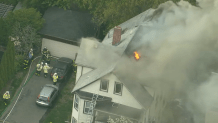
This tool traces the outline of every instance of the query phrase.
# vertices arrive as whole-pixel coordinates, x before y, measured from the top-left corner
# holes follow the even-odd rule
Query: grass
[[[75,75],[73,74],[69,81],[64,86],[58,96],[57,101],[56,99],[56,104],[54,106],[47,115],[44,120],[43,123],[65,123],[65,121],[71,121],[72,108],[73,102],[73,96],[71,92],[74,86],[75,82]]]
[[[14,77],[15,78],[9,81],[12,81],[10,85],[5,85],[8,86],[9,86],[8,89],[10,92],[10,97],[11,95],[10,102],[12,100],[17,90],[20,86],[27,72],[28,71],[21,71],[16,74],[20,74],[21,75]],[[5,110],[8,105],[4,105],[4,103],[0,103],[0,110],[1,114],[2,114],[4,110]],[[0,102],[3,102],[3,98],[0,98]]]

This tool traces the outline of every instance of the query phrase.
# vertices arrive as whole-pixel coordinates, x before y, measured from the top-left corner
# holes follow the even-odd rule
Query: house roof
[[[0,19],[1,17],[4,18],[7,16],[8,12],[13,10],[14,6],[10,5],[8,5],[0,3]]]
[[[139,34],[142,26],[146,25],[142,25],[151,18],[154,11],[153,9],[150,9],[146,11],[125,22],[120,25],[119,26],[123,29],[121,37],[121,42],[120,44],[116,46],[112,46],[113,34],[113,29],[111,29],[102,42],[103,43],[96,43],[99,47],[99,51],[95,49],[95,43],[89,42],[82,42],[77,56],[76,63],[78,65],[93,68],[95,69],[85,74],[80,77],[72,92],[74,92],[94,82],[107,74],[112,72],[114,73],[121,82],[123,82],[129,91],[138,102],[146,109],[149,107],[153,100],[153,98],[144,87],[137,82],[134,82],[138,79],[137,78],[130,80],[125,79],[125,77],[119,75],[114,72],[116,65],[122,55],[127,51],[131,51],[132,50],[127,50],[128,47],[132,48],[128,45],[135,40],[141,39],[140,38],[140,34]],[[96,60],[93,63],[90,59],[92,58],[95,59],[99,59],[97,58],[102,59],[101,63],[96,63]],[[100,64],[108,60],[109,57],[110,61],[105,63],[108,63],[102,67],[102,65]],[[100,57],[96,57],[97,52],[101,53]],[[96,51],[96,53],[91,52]]]
[[[74,42],[79,40],[80,38],[85,37],[91,37],[95,36],[95,32],[96,32],[95,28],[95,24],[90,20],[92,20],[92,16],[89,13],[85,12],[81,12],[69,10],[65,10],[57,7],[52,7],[48,9],[47,9],[43,17],[45,20],[46,21],[43,28],[38,32],[41,34],[56,37],[63,39],[69,40]]]
[[[99,42],[95,41],[91,39],[83,39],[81,40],[80,49],[78,51],[77,57],[75,63],[78,65],[84,66],[92,68],[100,68],[105,65],[108,66],[108,65],[103,63],[100,61],[101,63],[95,60],[97,59],[102,59],[107,60],[107,63],[111,62],[111,63],[117,60],[122,54],[123,50],[119,48],[110,46],[111,45],[105,45]]]

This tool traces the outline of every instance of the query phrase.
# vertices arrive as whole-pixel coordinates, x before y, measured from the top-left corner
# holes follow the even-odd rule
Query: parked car
[[[48,107],[52,106],[52,104],[57,96],[58,94],[59,88],[60,87],[52,84],[46,84],[42,89],[40,93],[37,98],[36,103],[37,104],[41,106],[48,106]]]
[[[57,73],[58,77],[58,81],[62,81],[63,80],[65,81],[70,73],[72,72],[73,66],[73,60],[69,58],[63,57],[62,57],[58,59],[53,67],[51,71],[51,79],[54,73]]]

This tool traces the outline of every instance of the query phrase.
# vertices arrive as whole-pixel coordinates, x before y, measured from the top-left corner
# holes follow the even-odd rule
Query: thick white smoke
[[[185,1],[180,1],[177,5],[170,1],[162,4],[156,9],[162,12],[160,14],[154,15],[151,21],[142,23],[142,30],[139,35],[139,41],[132,41],[131,48],[137,50],[143,57],[138,61],[130,60],[127,57],[122,59],[116,69],[116,74],[122,74],[127,76],[125,77],[133,77],[138,79],[141,84],[155,88],[157,90],[163,90],[169,97],[164,98],[172,98],[177,97],[185,98],[194,104],[198,105],[199,111],[205,111],[206,106],[213,104],[213,98],[217,98],[217,94],[212,94],[211,90],[215,90],[218,86],[217,84],[210,88],[212,83],[208,82],[212,71],[217,73],[218,63],[218,15],[218,0],[198,0],[199,7],[192,6],[192,5]],[[199,99],[204,102],[209,101],[208,103],[203,103],[199,107]],[[195,98],[191,96],[194,92],[198,97]],[[210,99],[208,99],[208,95],[210,95]]]

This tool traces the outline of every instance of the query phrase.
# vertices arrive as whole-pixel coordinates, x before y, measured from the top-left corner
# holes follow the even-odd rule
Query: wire
[[[3,123],[5,123],[6,120],[9,116],[13,110],[15,106],[16,105],[19,98],[26,83],[28,78],[29,78],[29,75],[33,61],[38,58],[42,56],[37,56],[39,57],[34,58],[32,62],[31,63],[28,74],[27,75],[26,79],[24,83],[24,87],[23,85],[22,88],[19,94],[15,103],[10,111],[7,116],[4,120]]]

